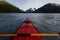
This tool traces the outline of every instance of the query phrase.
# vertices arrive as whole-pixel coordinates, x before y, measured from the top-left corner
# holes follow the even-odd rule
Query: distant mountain
[[[53,3],[49,3],[39,8],[32,13],[60,13],[60,5],[58,4]]]
[[[20,9],[9,3],[5,1],[0,1],[0,13],[24,13],[24,11]]]
[[[27,8],[26,13],[32,13],[33,12],[32,8],[28,9]]]
[[[31,8],[27,10],[26,9],[26,13],[31,13],[37,9],[35,8]]]

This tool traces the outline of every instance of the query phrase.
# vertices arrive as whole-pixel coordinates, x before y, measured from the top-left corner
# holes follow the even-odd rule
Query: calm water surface
[[[2,14],[1,12],[0,17],[0,33],[15,33],[16,31],[22,23],[22,21],[23,23],[26,18],[27,17],[28,17],[37,29],[40,33],[60,33],[60,14],[50,14],[46,13],[48,14],[38,13],[39,14],[33,13],[34,14],[30,13],[21,13],[23,14],[19,13],[9,13],[11,14],[6,13]],[[44,40],[60,40],[60,37],[43,37]],[[0,37],[0,40],[11,40],[11,37]]]

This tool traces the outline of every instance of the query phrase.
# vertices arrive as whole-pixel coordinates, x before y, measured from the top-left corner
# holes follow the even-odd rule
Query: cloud
[[[20,8],[25,10],[31,8],[38,8],[48,3],[55,3],[60,4],[60,0],[7,0],[7,1]]]

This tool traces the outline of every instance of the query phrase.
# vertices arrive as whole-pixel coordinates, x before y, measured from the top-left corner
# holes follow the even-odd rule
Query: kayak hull
[[[16,34],[38,34],[38,31],[37,30],[32,23],[28,23],[24,22],[21,26],[22,27],[18,28],[18,31],[17,29]],[[42,40],[42,37],[34,36],[15,36],[17,37],[12,37],[12,40]]]

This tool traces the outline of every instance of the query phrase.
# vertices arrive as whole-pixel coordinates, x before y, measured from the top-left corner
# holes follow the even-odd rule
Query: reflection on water
[[[10,13],[11,14],[6,13],[8,14],[0,14],[0,33],[15,33],[17,29],[18,27],[19,29],[19,27],[26,18],[26,17],[30,17],[29,18],[37,29],[40,33],[60,33],[60,14],[47,14],[49,13],[45,14],[39,13],[38,14],[34,13],[36,14],[32,13],[34,14],[22,13],[23,14],[19,13],[14,13],[16,14],[12,13],[14,14]],[[60,40],[60,38],[58,37],[44,37],[44,40]],[[0,40],[10,40],[10,37],[0,37]]]

